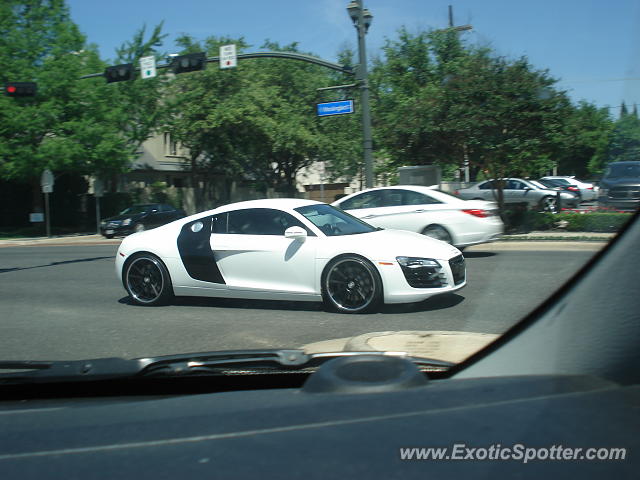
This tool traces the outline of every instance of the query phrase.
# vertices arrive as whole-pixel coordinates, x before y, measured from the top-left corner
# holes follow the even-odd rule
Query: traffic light
[[[119,82],[129,80],[133,78],[135,70],[133,64],[129,63],[114,66],[110,66],[106,68],[104,75],[106,77],[107,83]]]
[[[34,82],[10,82],[4,84],[5,91],[5,95],[13,97],[28,97],[35,96],[37,91],[37,84]]]
[[[199,52],[173,57],[171,64],[171,68],[175,74],[195,71],[204,70],[206,65],[206,54],[203,52]]]

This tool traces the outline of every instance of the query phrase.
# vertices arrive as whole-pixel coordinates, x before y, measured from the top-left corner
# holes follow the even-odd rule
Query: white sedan
[[[375,226],[384,228],[406,230],[423,234],[454,245],[461,248],[471,245],[494,241],[500,237],[505,229],[495,203],[481,200],[463,200],[431,187],[407,185],[375,188],[352,194],[337,200],[333,205]]]
[[[377,229],[327,204],[301,199],[271,199],[236,203],[181,219],[155,229],[134,234],[124,239],[116,254],[116,272],[134,304],[155,305],[168,303],[174,295],[236,298],[323,301],[333,310],[346,313],[359,313],[373,310],[382,303],[404,303],[421,301],[435,295],[458,290],[466,285],[465,261],[459,250],[452,246],[412,232]]]

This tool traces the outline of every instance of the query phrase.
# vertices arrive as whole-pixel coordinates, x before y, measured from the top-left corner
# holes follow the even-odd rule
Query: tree
[[[605,155],[606,162],[637,160],[640,158],[640,120],[632,115],[628,114],[621,117],[616,121],[610,136]],[[594,171],[601,172],[604,167],[605,162],[597,163],[593,162],[591,166]]]
[[[562,137],[557,153],[554,158],[557,164],[559,174],[566,175],[573,175],[584,178],[596,173],[593,169],[596,165],[603,165],[606,160],[606,152],[613,127],[613,123],[606,108],[598,108],[594,105],[582,100],[577,106],[567,110]]]
[[[139,146],[149,135],[157,119],[153,105],[158,102],[157,87],[160,81],[142,84],[134,81],[108,85],[102,79],[80,80],[81,75],[103,71],[106,65],[100,59],[95,46],[86,45],[86,39],[71,20],[64,0],[7,0],[9,4],[0,10],[0,61],[3,66],[0,81],[37,81],[39,94],[31,98],[0,97],[0,179],[30,182],[34,188],[34,207],[40,205],[39,184],[40,173],[47,167],[57,174],[105,174],[125,171]],[[144,29],[119,51],[119,58],[133,60],[144,54],[152,53],[161,40],[160,27],[153,32],[148,42],[143,41]]]
[[[167,126],[169,133],[189,149],[191,174],[200,181],[206,180],[207,175],[220,174],[244,178],[253,182],[258,190],[265,191],[270,187],[288,194],[294,194],[296,174],[319,157],[327,140],[313,112],[317,88],[328,85],[328,74],[319,66],[283,59],[242,60],[236,69],[223,71],[212,67],[205,71],[180,76],[173,82],[168,98],[170,117]],[[184,52],[205,48],[211,55],[217,55],[219,46],[230,42],[237,44],[239,52],[246,47],[245,41],[211,37],[202,45],[187,36],[180,39]],[[267,41],[262,47],[269,50],[298,52],[297,44],[282,46]]]
[[[378,61],[375,68],[376,84],[376,114],[377,138],[388,156],[395,160],[393,166],[436,163],[461,165],[463,158],[467,157],[476,168],[492,178],[535,174],[551,165],[550,159],[557,148],[563,123],[563,115],[570,104],[565,94],[554,89],[555,80],[546,71],[533,69],[526,58],[511,60],[497,56],[489,49],[464,46],[453,32],[422,32],[414,36],[401,29],[399,41],[389,41],[384,49],[386,61]],[[497,181],[496,197],[499,205],[503,207],[502,182]]]

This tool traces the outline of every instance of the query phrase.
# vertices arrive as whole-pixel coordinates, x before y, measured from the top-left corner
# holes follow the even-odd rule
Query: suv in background
[[[640,161],[611,162],[607,167],[600,183],[599,196],[598,201],[601,206],[618,209],[637,209],[640,205]]]

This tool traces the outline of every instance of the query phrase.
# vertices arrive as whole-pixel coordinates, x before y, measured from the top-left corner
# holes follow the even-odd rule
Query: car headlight
[[[126,218],[128,219],[123,220],[122,225],[125,226],[130,225],[132,220],[131,218]]]
[[[410,268],[414,268],[431,267],[440,268],[441,266],[439,262],[433,259],[416,257],[407,257],[402,256],[395,258],[402,267]]]

